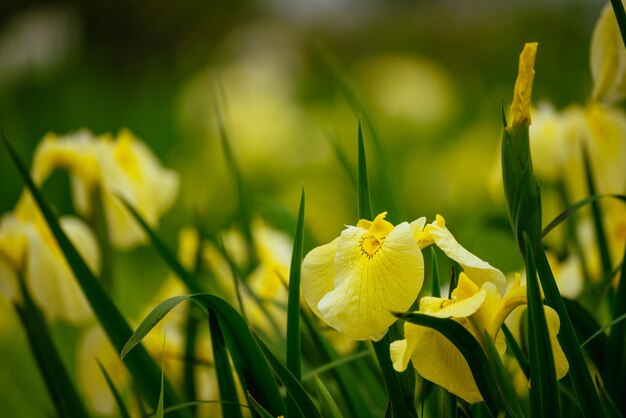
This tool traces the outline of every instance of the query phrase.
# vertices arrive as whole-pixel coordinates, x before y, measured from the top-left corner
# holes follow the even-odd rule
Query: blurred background
[[[357,222],[356,195],[350,175],[337,158],[336,146],[346,154],[348,165],[355,165],[358,115],[366,111],[365,135],[376,211],[389,210],[389,219],[395,222],[442,214],[460,243],[504,272],[520,268],[497,179],[502,103],[508,108],[517,71],[518,55],[526,41],[539,41],[534,101],[548,100],[557,107],[588,101],[592,86],[588,58],[592,27],[604,3],[598,0],[467,1],[349,0],[182,1],[81,1],[53,2],[6,0],[0,3],[0,128],[28,162],[37,143],[50,131],[62,135],[86,128],[97,134],[128,128],[153,149],[164,165],[177,171],[182,179],[176,204],[161,220],[160,232],[174,247],[179,229],[194,222],[197,211],[206,227],[216,230],[228,226],[237,210],[235,183],[225,163],[217,129],[215,99],[219,98],[233,149],[251,193],[254,211],[268,221],[296,213],[301,183],[307,190],[307,220],[310,242],[325,243],[337,236],[345,225]],[[0,383],[0,400],[5,416],[37,416],[51,404],[12,310],[2,299],[0,343]],[[136,317],[167,274],[148,247],[116,255],[116,298],[127,315]],[[0,152],[0,214],[12,210],[23,186],[5,152]],[[72,211],[67,173],[57,172],[43,187],[59,214]],[[56,337],[70,348],[76,337],[70,326],[57,325]],[[70,369],[75,352],[64,350]],[[291,231],[291,222],[273,225]]]

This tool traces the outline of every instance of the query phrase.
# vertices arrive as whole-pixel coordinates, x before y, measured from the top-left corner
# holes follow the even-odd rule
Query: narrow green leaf
[[[622,4],[621,0],[610,0],[619,26],[622,39],[623,42],[626,46],[626,13]]]
[[[608,418],[624,418],[619,408],[615,403],[609,394],[603,386],[602,383],[598,377],[596,377],[596,384],[599,390],[600,395],[605,409],[606,414]]]
[[[351,415],[355,417],[364,418],[373,416],[370,408],[368,408],[368,404],[361,394],[356,386],[352,382],[359,381],[352,369],[343,364],[332,368],[332,373],[344,398]],[[345,358],[338,355],[333,347],[319,331],[313,322],[311,316],[306,312],[302,312],[302,317],[307,328],[315,344],[315,348],[331,363],[340,361]],[[320,375],[324,370],[316,370]],[[369,351],[364,353],[369,356]]]
[[[538,282],[532,248],[527,236],[525,235],[526,252],[525,264],[527,275],[527,298],[528,304],[530,373],[531,377],[530,386],[531,411],[533,416],[556,417],[560,416],[560,410],[554,359],[540,290]]]
[[[163,392],[164,384],[164,361],[165,339],[164,335],[161,357],[161,381],[160,392],[158,400],[157,407],[155,414],[156,418],[163,418],[164,414],[164,390]]]
[[[517,361],[522,371],[528,380],[530,378],[530,373],[528,360],[524,354],[521,348],[506,324],[503,324],[501,328],[506,340],[507,348],[510,349]]]
[[[247,392],[248,399],[252,407],[261,418],[276,418],[271,414],[257,401],[254,398],[250,393],[251,392]]]
[[[82,290],[94,313],[115,349],[121,351],[126,341],[132,332],[129,326],[96,277],[82,258],[63,230],[39,189],[34,183],[21,159],[6,138],[2,134],[2,141],[26,186],[40,210],[71,269],[78,284]],[[126,359],[126,365],[133,378],[147,402],[154,407],[160,390],[158,382],[159,370],[153,360],[143,347],[139,347],[133,354]],[[166,378],[165,385],[165,397],[167,402],[172,404],[179,403],[178,398]],[[181,411],[173,414],[178,417],[189,417],[188,411]]]
[[[601,372],[605,369],[605,361],[608,343],[608,338],[605,333],[596,334],[601,327],[592,314],[579,303],[577,301],[563,298],[564,303],[571,320],[575,332],[579,341],[584,341],[584,344],[580,344],[581,349],[584,345],[588,354],[587,358],[593,361]]]
[[[357,360],[361,359],[370,355],[372,353],[362,350],[364,351],[357,351],[356,353],[345,356],[333,361],[327,363],[314,369],[302,377],[302,381],[306,381],[312,379],[317,375],[330,371],[338,367]]]
[[[356,90],[352,85],[336,60],[328,50],[318,43],[317,50],[323,62],[335,78],[341,90],[351,107],[355,115],[362,119],[370,136],[371,142],[374,148],[379,175],[378,180],[382,205],[394,216],[399,215],[399,209],[394,194],[393,181],[392,177],[395,171],[390,166],[385,147],[382,139],[366,107],[358,95]]]
[[[129,352],[140,343],[156,324],[162,320],[171,310],[183,301],[190,297],[186,295],[179,296],[176,296],[166,300],[160,304],[148,314],[141,324],[128,340],[121,351],[121,358],[124,359]],[[152,324],[150,327],[146,326],[142,326],[145,324]]]
[[[601,208],[597,200],[592,200],[591,205],[592,215],[594,223],[594,227],[596,235],[596,242],[600,256],[602,266],[604,283],[609,283],[611,279],[611,274],[613,269],[605,230],[602,219],[603,219]],[[585,176],[589,195],[592,196],[596,195],[595,182],[587,150],[586,147],[583,151],[583,158],[585,170]],[[610,287],[608,291],[612,292],[612,287]]]
[[[303,187],[301,192],[301,196],[290,267],[289,280],[287,318],[286,361],[287,366],[298,382],[301,382],[301,346],[300,323],[300,285],[301,267],[303,255],[304,221],[305,205],[305,192]],[[287,401],[287,414],[291,417],[297,416],[298,408],[290,397]]]
[[[373,220],[373,215],[372,211],[367,170],[366,156],[363,138],[361,118],[359,119],[358,126],[358,157],[357,174],[358,182],[357,186],[358,204],[358,215],[359,219],[364,219]]]
[[[225,159],[236,185],[239,204],[239,215],[242,232],[246,241],[249,257],[249,265],[247,269],[250,272],[257,262],[257,256],[251,226],[252,225],[251,218],[251,194],[247,187],[231,146],[231,142],[227,132],[223,116],[220,109],[222,109],[217,94],[214,98],[214,105],[219,134],[221,141]]]
[[[331,131],[328,131],[327,136],[330,145],[334,152],[337,159],[342,167],[349,178],[354,187],[358,186],[357,185],[357,178],[355,175],[356,169],[350,161],[346,153],[337,140],[337,139]]]
[[[626,361],[625,357],[626,347],[626,322],[621,322],[617,323],[618,318],[623,318],[626,313],[626,248],[625,246],[622,262],[620,278],[612,309],[613,325],[611,329],[608,341],[605,377],[605,383],[607,390],[614,400],[619,403],[621,408],[626,411],[626,388],[623,383],[623,378],[626,373]]]
[[[509,375],[505,369],[499,354],[491,337],[487,331],[485,330],[483,338],[486,354],[492,374],[496,379],[501,398],[504,402],[508,417],[523,418],[524,415]]]
[[[114,398],[119,410],[121,418],[130,418],[130,414],[129,414],[126,406],[122,398],[109,375],[104,367],[98,359],[97,363],[100,369],[106,380],[108,386]]]
[[[561,322],[559,337],[560,344],[569,362],[569,373],[576,396],[579,400],[582,413],[587,418],[597,418],[603,415],[602,405],[580,347],[578,339],[558,288],[547,258],[540,243],[533,243],[535,263],[547,303],[556,310]]]
[[[138,327],[128,341],[124,351],[128,352],[136,346],[173,307],[186,299],[190,299],[200,306],[206,314],[211,310],[215,315],[225,338],[226,344],[238,374],[240,382],[244,390],[248,391],[274,415],[284,414],[284,406],[276,382],[273,378],[270,368],[260,348],[245,322],[239,313],[225,301],[216,296],[207,294],[190,295],[173,297],[163,302],[153,309]]]
[[[594,195],[582,200],[575,203],[562,212],[551,221],[543,230],[541,234],[542,239],[544,237],[552,230],[561,223],[578,210],[587,205],[600,199],[605,198],[614,198],[622,201],[626,203],[626,195],[612,194],[606,194],[604,195]]]
[[[63,363],[60,355],[53,341],[43,315],[32,299],[24,281],[21,277],[19,283],[21,288],[23,302],[15,305],[16,310],[27,336],[29,345],[40,372],[45,382],[47,390],[58,414],[63,417],[68,416],[80,418],[87,418],[89,415]]]
[[[337,405],[326,387],[316,374],[314,376],[314,380],[315,382],[317,395],[320,406],[321,411],[321,415],[325,418],[344,418],[340,411]]]
[[[494,417],[498,416],[498,412],[506,408],[501,398],[497,387],[489,369],[488,360],[484,351],[474,336],[461,325],[451,319],[445,318],[438,318],[418,313],[407,313],[405,314],[395,314],[409,322],[419,325],[429,327],[439,332],[454,344],[464,357],[468,364],[475,382],[484,400],[487,407]]]
[[[199,308],[194,305],[189,307],[186,320],[184,327],[184,354],[183,377],[183,393],[186,400],[195,400],[198,396],[196,385],[196,362],[194,361],[196,353],[196,348],[200,323],[198,312]],[[196,416],[196,405],[190,407],[190,411],[192,415]]]
[[[117,197],[124,205],[141,227],[150,239],[152,245],[161,256],[171,270],[179,277],[190,292],[195,293],[199,293],[203,291],[196,278],[185,269],[174,254],[158,236],[155,231],[151,228],[143,218],[130,203],[121,197]]]
[[[440,288],[439,273],[438,268],[437,255],[435,249],[431,245],[431,262],[432,282],[432,286],[431,293],[433,297],[440,297],[441,292]]]
[[[226,344],[220,326],[214,313],[209,312],[209,326],[211,334],[211,342],[216,373],[218,380],[220,399],[224,402],[222,405],[222,412],[223,416],[238,418],[242,418],[242,414],[241,410],[237,405],[239,401],[237,390],[230,361],[226,349]]]
[[[256,340],[275,373],[284,385],[288,395],[294,402],[300,413],[308,418],[321,418],[318,408],[307,393],[302,385],[285,365],[282,364],[260,338],[257,337]]]

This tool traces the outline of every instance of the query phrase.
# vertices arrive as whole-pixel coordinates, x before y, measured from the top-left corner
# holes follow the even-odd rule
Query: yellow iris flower
[[[159,218],[173,203],[178,187],[178,176],[172,171],[163,168],[153,153],[128,130],[121,130],[115,139],[107,135],[96,137],[87,131],[81,131],[73,135],[59,137],[49,133],[38,146],[35,152],[32,170],[33,179],[40,185],[58,167],[62,167],[70,171],[73,198],[77,211],[85,216],[89,216],[93,210],[94,192],[100,189],[108,231],[112,243],[116,248],[128,249],[146,240],[140,227],[116,196],[120,196],[134,206],[137,210],[151,226],[156,226]]]
[[[451,299],[425,297],[421,299],[419,312],[425,314],[441,318],[451,318],[458,322],[474,335],[477,340],[482,343],[485,330],[493,340],[498,351],[502,356],[506,347],[503,335],[498,332],[503,322],[516,307],[526,304],[526,285],[520,285],[518,278],[508,292],[502,298],[493,283],[485,282],[479,287],[464,273],[460,273],[458,287],[452,292]],[[390,349],[393,366],[398,372],[406,369],[410,360],[418,372],[422,377],[439,385],[468,402],[473,403],[482,401],[482,397],[472,376],[469,366],[460,351],[445,337],[433,329],[406,322],[404,326],[405,339],[392,342]],[[551,344],[553,348],[557,379],[564,377],[568,370],[568,363],[556,337],[560,326],[559,317],[552,308],[545,306]]]
[[[405,222],[395,226],[384,220],[386,211],[376,217],[374,221],[360,220],[356,226],[348,226],[339,237],[327,244],[316,248],[306,255],[302,267],[301,287],[304,298],[314,313],[335,329],[355,340],[380,340],[396,319],[390,312],[406,311],[414,302],[421,288],[424,274],[424,264],[421,251],[413,236],[412,226]]]
[[[51,319],[61,318],[73,322],[82,321],[91,315],[89,305],[75,281],[68,265],[56,241],[30,195],[24,193],[13,212],[4,215],[0,220],[0,291],[10,300],[19,302],[21,298],[17,277],[22,276],[33,298]],[[89,228],[80,219],[70,216],[62,216],[59,220],[62,228],[93,271],[98,272],[100,265],[100,254],[96,240]]]

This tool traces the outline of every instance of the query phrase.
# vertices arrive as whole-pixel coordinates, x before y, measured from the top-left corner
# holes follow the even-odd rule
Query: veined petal
[[[445,220],[438,214],[436,221],[426,226],[424,231],[428,233],[438,247],[450,258],[457,262],[462,266],[464,271],[471,280],[479,286],[486,282],[490,282],[494,284],[500,294],[504,293],[506,286],[506,278],[502,272],[476,256],[460,245],[451,233],[445,226]]]
[[[321,318],[324,318],[318,308],[318,304],[323,297],[333,289],[335,276],[335,258],[339,237],[332,241],[332,242],[314,249],[305,256],[301,269],[301,285],[302,293],[307,303],[313,312]]]
[[[404,324],[404,333],[405,339],[393,341],[390,345],[390,355],[394,369],[399,372],[403,372],[407,367],[412,355],[420,341],[421,327],[416,326],[413,324],[406,322]]]
[[[342,232],[337,243],[337,250],[335,260],[335,270],[334,289],[321,298],[317,306],[322,317],[328,324],[350,337],[359,340],[370,339],[377,341],[383,337],[389,326],[397,319],[390,313],[406,311],[413,303],[422,286],[424,269],[422,254],[414,240],[408,222],[396,226],[381,243],[364,245],[372,238],[364,228],[350,227]]]
[[[481,395],[475,383],[468,364],[459,350],[445,337],[433,329],[412,324],[406,324],[405,331],[407,338],[406,347],[414,347],[411,357],[412,364],[421,376],[434,383],[441,386],[450,392],[470,403],[475,403],[483,400]],[[412,328],[412,332],[407,332],[408,327]]]

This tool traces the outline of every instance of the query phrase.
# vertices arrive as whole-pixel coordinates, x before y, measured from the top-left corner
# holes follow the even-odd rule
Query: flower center
[[[367,235],[362,237],[360,244],[361,252],[365,255],[370,259],[375,255],[382,246],[382,240],[378,240],[375,236],[371,235]]]

